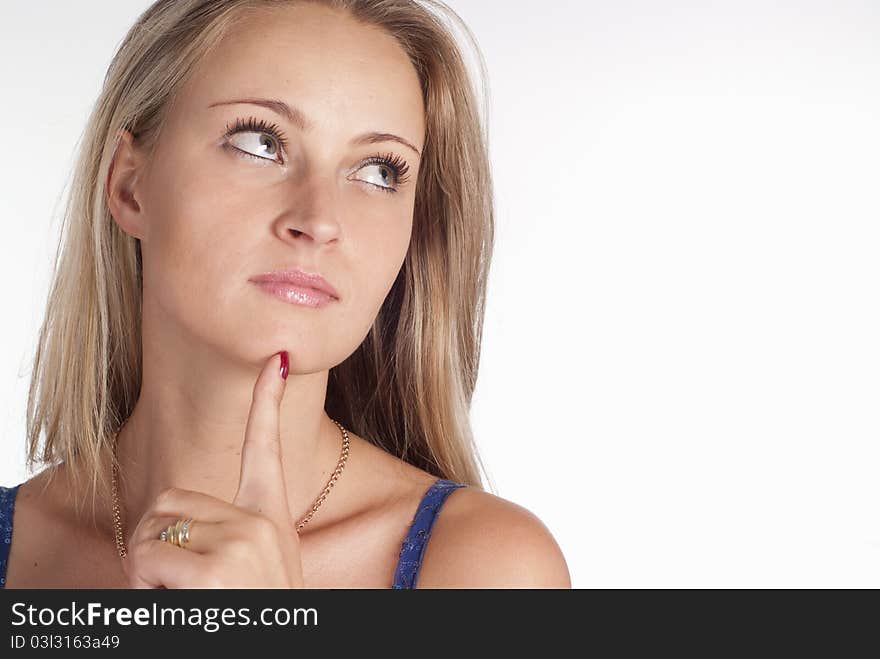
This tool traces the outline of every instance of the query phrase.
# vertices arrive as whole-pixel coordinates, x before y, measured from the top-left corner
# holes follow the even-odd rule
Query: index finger
[[[281,351],[267,361],[256,382],[241,455],[241,467],[239,487],[232,504],[277,519],[289,519],[288,503],[282,464],[280,436],[280,406],[285,389],[286,378],[289,367],[289,357],[287,351]]]

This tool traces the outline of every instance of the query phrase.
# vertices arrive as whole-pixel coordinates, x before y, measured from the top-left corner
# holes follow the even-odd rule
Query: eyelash
[[[264,120],[251,117],[246,120],[238,118],[232,128],[227,123],[227,130],[223,138],[227,139],[238,132],[261,132],[272,136],[279,144],[282,149],[286,151],[288,146],[288,137],[275,123],[271,124]],[[398,155],[390,153],[383,154],[379,153],[369,158],[361,164],[361,167],[373,164],[383,165],[389,168],[393,173],[398,186],[402,186],[410,180],[406,175],[409,170],[408,164]],[[369,185],[392,195],[400,190],[382,186],[365,181]],[[260,161],[265,159],[242,150],[235,147],[231,147],[243,156]]]

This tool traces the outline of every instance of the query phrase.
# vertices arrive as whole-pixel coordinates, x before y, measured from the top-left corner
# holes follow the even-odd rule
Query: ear
[[[137,184],[146,162],[145,155],[129,130],[122,130],[108,173],[106,191],[108,208],[115,221],[126,234],[139,239],[143,238],[146,225],[142,207],[138,200],[140,195]]]

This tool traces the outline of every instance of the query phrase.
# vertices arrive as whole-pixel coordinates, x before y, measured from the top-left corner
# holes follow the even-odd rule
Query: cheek
[[[176,307],[183,315],[197,313],[210,316],[223,303],[223,297],[231,293],[230,288],[240,276],[246,250],[244,236],[237,233],[246,230],[233,190],[217,195],[218,183],[214,172],[196,167],[172,165],[164,168],[162,174],[151,182],[152,190],[148,211],[150,228],[148,243],[145,247],[145,270],[149,268],[154,295],[161,295],[168,305]]]
[[[358,228],[355,240],[356,248],[353,262],[356,273],[354,281],[360,282],[359,286],[361,299],[364,307],[363,312],[371,324],[393,285],[404,261],[410,244],[412,225],[412,213],[408,214],[387,215],[380,219],[375,217],[373,222],[366,222]]]

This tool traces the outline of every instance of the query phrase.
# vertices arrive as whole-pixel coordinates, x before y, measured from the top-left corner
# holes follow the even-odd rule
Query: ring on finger
[[[190,540],[190,530],[195,520],[188,518],[184,520],[178,519],[174,524],[166,527],[161,533],[159,539],[163,542],[167,542],[184,549]]]

